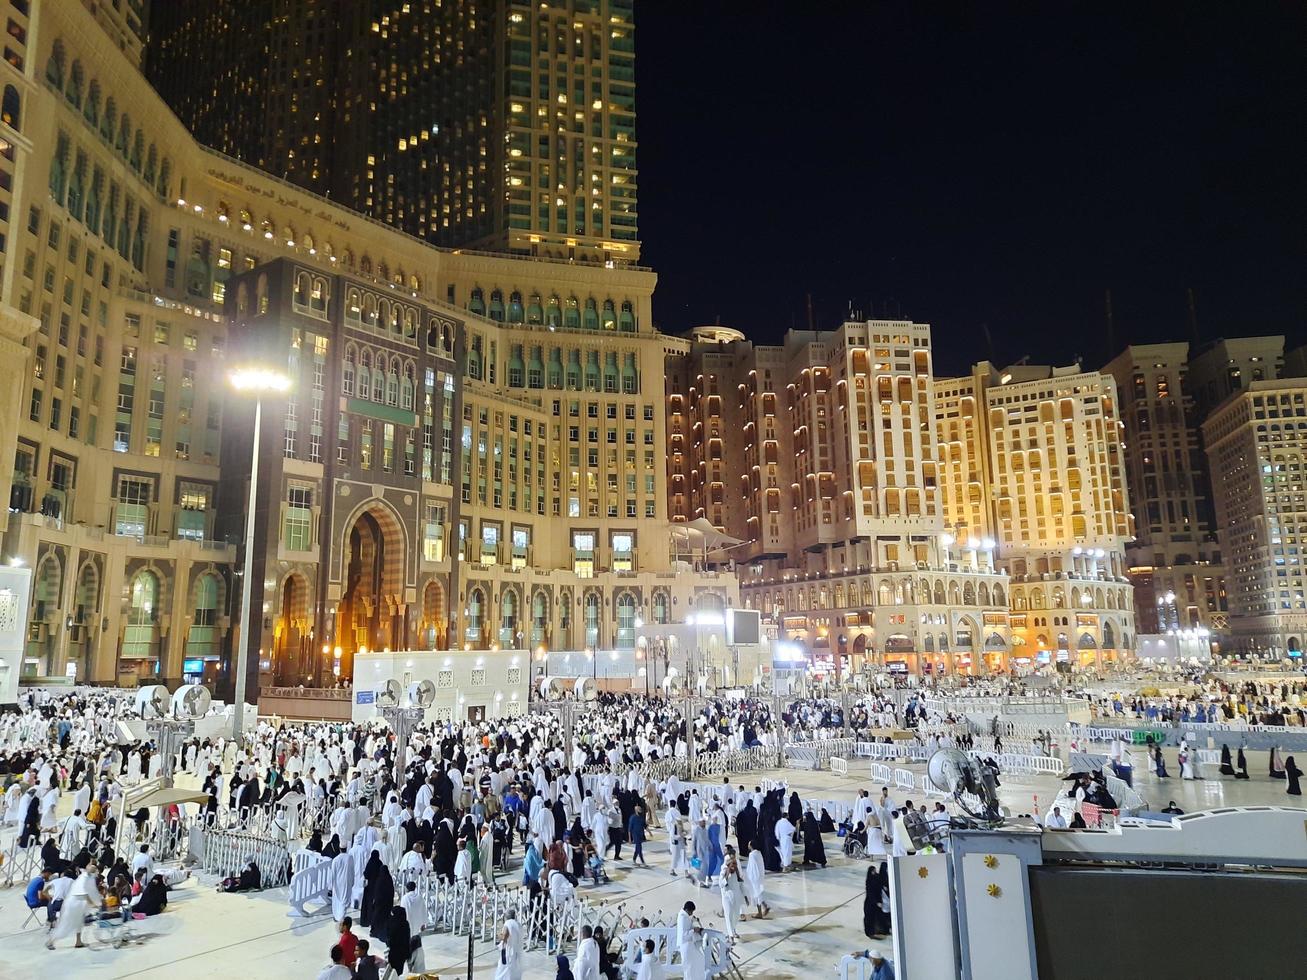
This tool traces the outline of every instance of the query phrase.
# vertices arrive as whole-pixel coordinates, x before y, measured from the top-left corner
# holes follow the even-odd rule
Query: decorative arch
[[[521,603],[517,589],[513,586],[504,586],[500,595],[499,610],[499,645],[501,649],[516,649],[516,635],[520,621]]]
[[[431,649],[447,649],[447,628],[445,590],[440,580],[433,578],[427,582],[423,590],[421,631],[423,644]]]

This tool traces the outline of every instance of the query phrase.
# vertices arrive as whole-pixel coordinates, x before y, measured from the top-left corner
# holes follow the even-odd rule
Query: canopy
[[[688,523],[673,523],[669,525],[674,544],[683,541],[689,550],[704,552],[744,544],[742,540],[728,535],[714,527],[706,518],[702,517]]]
[[[210,794],[199,790],[176,787],[160,787],[148,793],[142,798],[130,801],[130,805],[133,809],[157,807],[183,803],[207,803]]]

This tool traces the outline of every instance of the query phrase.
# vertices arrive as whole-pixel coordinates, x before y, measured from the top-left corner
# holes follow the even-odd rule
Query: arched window
[[[107,141],[111,141],[113,137],[116,127],[117,113],[116,101],[113,96],[109,96],[106,102],[105,112],[101,119],[100,130],[101,137]]]
[[[630,650],[635,648],[635,638],[637,605],[635,596],[629,592],[624,592],[617,598],[617,630],[616,645],[618,649]]]
[[[502,291],[497,288],[491,292],[489,311],[489,318],[498,322],[503,322],[505,318],[505,312]]]
[[[482,625],[485,601],[484,594],[481,588],[477,587],[470,590],[468,597],[468,604],[466,614],[465,641],[478,648],[482,641]]]
[[[519,324],[524,322],[524,308],[521,293],[515,290],[510,295],[508,310],[508,322]]]
[[[618,329],[622,332],[635,332],[636,327],[632,303],[628,300],[622,302],[620,312],[618,318]]]
[[[653,598],[653,614],[654,622],[660,624],[664,624],[668,623],[670,618],[669,597],[666,591],[656,591]]]
[[[414,369],[410,363],[405,366],[405,372],[401,388],[401,408],[412,411],[414,403],[414,392],[415,388]]]
[[[46,67],[46,80],[52,86],[61,91],[64,89],[66,66],[66,55],[64,45],[61,39],[55,39],[52,53]]]
[[[158,655],[156,649],[159,600],[159,580],[152,571],[140,571],[132,580],[129,593],[128,623],[125,630],[122,655],[124,659],[151,659]]]
[[[66,98],[75,108],[80,109],[82,105],[84,78],[84,73],[80,60],[74,60],[72,67],[66,92]]]
[[[607,299],[603,302],[601,321],[602,328],[606,330],[616,330],[616,313],[614,303],[611,299]]]
[[[601,602],[599,594],[594,591],[590,591],[585,594],[583,601],[583,617],[585,646],[593,650],[597,649],[599,643]]]
[[[193,592],[193,610],[190,629],[188,630],[186,642],[186,657],[191,658],[208,658],[217,654],[218,640],[216,627],[218,611],[219,580],[216,574],[204,573],[196,582]]]
[[[549,598],[546,592],[541,590],[534,593],[532,600],[532,608],[531,612],[532,620],[531,643],[533,648],[545,645],[548,634],[549,606]]]
[[[474,287],[471,293],[469,301],[469,311],[480,316],[484,316],[486,312],[483,290],[479,287]]]
[[[562,312],[559,297],[555,294],[550,297],[547,309],[545,313],[545,322],[551,327],[557,327],[562,325]]]
[[[16,88],[11,85],[5,85],[3,93],[3,98],[0,102],[0,120],[16,130],[21,130],[21,101]]]
[[[353,346],[348,346],[345,351],[342,373],[342,390],[344,395],[353,397],[355,384],[356,356]]]
[[[584,313],[582,325],[585,330],[597,330],[599,327],[599,317],[595,299],[591,297],[585,301]]]
[[[564,316],[564,327],[576,329],[580,327],[580,313],[578,301],[574,295],[568,298]]]
[[[48,553],[39,564],[33,591],[33,616],[35,620],[45,622],[59,611],[62,582],[62,569],[58,558]]]
[[[516,591],[511,588],[505,588],[501,597],[501,608],[499,642],[501,649],[516,649],[516,636],[518,625],[518,615],[519,603]]]
[[[365,348],[360,352],[357,385],[357,398],[366,399],[371,399],[371,355],[369,350]]]
[[[92,80],[83,110],[83,116],[92,129],[98,127],[100,115],[101,89],[97,80]]]

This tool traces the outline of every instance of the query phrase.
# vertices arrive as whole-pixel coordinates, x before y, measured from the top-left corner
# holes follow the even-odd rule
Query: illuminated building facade
[[[840,675],[866,667],[930,675],[1006,670],[1010,665],[1006,576],[994,569],[992,540],[953,541],[947,534],[938,479],[930,328],[907,320],[846,323],[833,332],[789,331],[782,347],[751,345],[734,332],[712,327],[694,331],[689,352],[673,352],[668,359],[669,488],[673,520],[692,521],[702,517],[746,543],[726,554],[737,563],[745,605],[761,611],[779,638],[790,642],[820,669]]]
[[[935,383],[940,478],[949,534],[955,539],[989,536],[996,543],[998,564],[1010,575],[1013,659],[1021,663],[1050,662],[1090,667],[1129,655],[1136,631],[1132,595],[1126,572],[1124,544],[1132,538],[1115,385],[1111,377],[1079,369],[1018,365],[1000,370],[982,361],[967,379],[942,379]]]
[[[1129,346],[1102,370],[1115,378],[1125,430],[1125,462],[1136,534],[1126,551],[1135,598],[1140,634],[1191,631],[1217,645],[1228,627],[1228,608],[1222,555],[1212,523],[1206,460],[1200,442],[1188,364],[1189,344],[1182,342]]]
[[[322,648],[398,643],[604,649],[628,643],[634,621],[681,621],[691,608],[719,607],[735,599],[734,576],[673,567],[667,537],[663,370],[665,351],[688,346],[652,329],[653,273],[634,266],[440,250],[205,148],[192,137],[81,4],[40,2],[31,6],[32,47],[3,65],[3,263],[0,296],[3,390],[12,411],[0,414],[1,491],[10,502],[0,559],[25,562],[35,573],[25,674],[110,682],[191,677],[222,684],[240,619],[233,492],[244,507],[250,405],[225,382],[252,324],[274,318],[296,386],[286,404],[264,410],[266,512],[261,511],[261,618],[254,622],[264,681],[288,681],[331,670]]]
[[[360,3],[355,0],[194,0],[153,6],[147,66],[151,80],[201,143],[433,243],[591,261],[635,262],[638,258],[633,0],[483,0]]]
[[[1221,474],[1213,483],[1217,529],[1230,571],[1228,575],[1232,653],[1278,659],[1287,656],[1301,657],[1307,633],[1307,454],[1307,379],[1249,381],[1211,412],[1202,428],[1211,472]]]

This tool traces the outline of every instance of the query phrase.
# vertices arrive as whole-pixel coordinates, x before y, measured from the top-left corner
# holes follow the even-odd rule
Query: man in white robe
[[[354,904],[352,897],[354,881],[354,864],[351,855],[343,851],[332,860],[331,871],[331,892],[333,917],[338,924]]]
[[[599,947],[593,935],[591,926],[587,925],[581,928],[581,940],[578,947],[577,962],[575,973],[576,980],[599,980]]]
[[[774,830],[777,838],[782,872],[788,872],[793,861],[795,825],[786,816],[782,816],[776,823]]]

